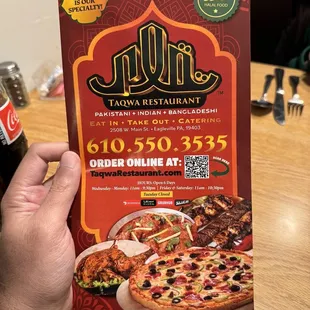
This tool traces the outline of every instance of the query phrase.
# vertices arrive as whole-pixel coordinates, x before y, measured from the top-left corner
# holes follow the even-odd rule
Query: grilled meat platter
[[[198,198],[192,201],[190,205],[182,208],[180,211],[185,213],[193,219],[198,229],[198,238],[196,244],[201,247],[210,246],[226,249],[250,250],[252,246],[252,221],[251,202],[238,197],[230,197],[223,195],[211,195]]]

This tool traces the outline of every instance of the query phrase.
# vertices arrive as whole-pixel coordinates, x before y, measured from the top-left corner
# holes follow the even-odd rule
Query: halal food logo
[[[231,18],[237,11],[239,7],[239,0],[194,0],[195,7],[199,14],[199,15],[208,20],[214,22],[222,22]]]
[[[87,84],[90,90],[96,95],[103,98],[104,103],[108,109],[113,110],[133,109],[166,108],[200,107],[205,104],[208,95],[215,91],[221,83],[222,79],[218,73],[211,70],[207,72],[197,68],[196,61],[196,52],[194,46],[184,41],[180,41],[175,43],[169,41],[169,35],[166,29],[162,26],[153,21],[151,21],[138,29],[138,41],[115,54],[112,58],[112,78],[111,82],[107,82],[103,77],[97,74],[92,76],[87,80]]]

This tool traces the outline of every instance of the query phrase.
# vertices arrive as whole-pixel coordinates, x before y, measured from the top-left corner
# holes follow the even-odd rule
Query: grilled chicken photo
[[[123,282],[128,279],[134,268],[138,268],[155,252],[151,249],[141,254],[132,257],[128,257],[114,244],[111,248],[93,253],[87,256],[80,261],[76,269],[76,273],[75,278],[80,286],[86,289],[99,289],[94,291],[100,294],[105,289],[114,288],[116,293],[117,287]]]

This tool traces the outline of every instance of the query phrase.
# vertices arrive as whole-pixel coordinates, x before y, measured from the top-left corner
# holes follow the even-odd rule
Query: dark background
[[[276,50],[284,30],[288,27],[297,16],[301,6],[310,4],[310,0],[251,0],[251,15],[252,57],[252,61],[275,64],[284,65],[283,60],[276,54]]]

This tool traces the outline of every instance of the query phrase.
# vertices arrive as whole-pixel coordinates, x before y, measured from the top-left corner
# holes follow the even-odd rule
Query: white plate
[[[119,305],[123,310],[147,310],[147,309],[138,303],[132,298],[130,293],[129,290],[129,280],[123,282],[119,288],[116,295],[116,298]]]
[[[127,240],[120,240],[118,241],[108,241],[101,243],[95,245],[89,248],[84,251],[76,258],[75,265],[75,270],[80,261],[85,257],[98,251],[100,251],[105,250],[110,248],[115,244],[118,246],[119,250],[123,251],[126,256],[129,257],[135,256],[145,252],[149,250],[151,248],[150,247],[144,244],[135,241]],[[150,262],[150,258],[146,261]]]
[[[129,291],[129,282],[128,280],[124,282],[123,282],[119,288],[117,292],[116,298],[119,305],[123,310],[149,310],[135,301],[131,296],[131,295]],[[253,303],[251,303],[235,310],[252,310],[255,308],[254,307]]]
[[[121,219],[113,226],[108,235],[108,240],[114,239],[117,234],[124,225],[133,220],[139,217],[144,215],[149,212],[151,213],[155,213],[172,214],[177,215],[181,217],[183,216],[184,218],[194,224],[194,220],[187,215],[179,211],[171,209],[163,208],[154,208],[152,209],[147,209],[138,211],[130,214],[126,216]]]

